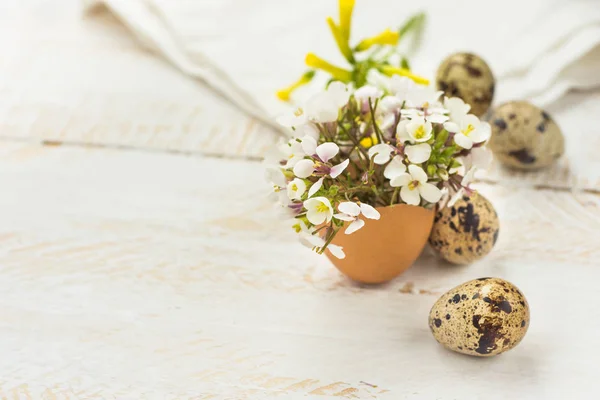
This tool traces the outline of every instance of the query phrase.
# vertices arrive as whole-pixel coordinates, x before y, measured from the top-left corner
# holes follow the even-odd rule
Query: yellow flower
[[[385,65],[379,68],[381,72],[388,76],[398,75],[407,77],[419,84],[425,85],[429,85],[429,80],[425,78],[412,74],[410,70],[404,68],[396,67],[389,65]]]
[[[339,9],[340,27],[339,27],[343,37],[345,38],[346,42],[348,42],[350,37],[351,25],[353,10],[355,4],[355,0],[339,0]]]
[[[360,145],[365,148],[370,148],[375,145],[379,143],[379,141],[376,135],[374,134],[373,133],[370,137],[366,137],[360,140]]]
[[[374,45],[397,45],[399,38],[398,32],[392,31],[389,28],[384,31],[373,37],[362,40],[356,47],[355,51],[364,51],[368,49]]]
[[[354,57],[352,51],[349,46],[348,41],[344,36],[339,27],[335,23],[331,17],[327,17],[327,22],[329,26],[333,36],[340,51],[344,56],[350,63],[354,62]]]
[[[295,82],[286,88],[279,90],[276,94],[279,99],[283,101],[289,101],[291,93],[298,88],[310,82],[313,78],[315,74],[315,70],[310,70],[305,73]]]
[[[352,80],[352,75],[351,71],[346,70],[342,68],[335,66],[324,60],[312,53],[307,53],[305,61],[306,65],[310,67],[320,69],[327,72],[332,75],[334,79],[347,83]]]

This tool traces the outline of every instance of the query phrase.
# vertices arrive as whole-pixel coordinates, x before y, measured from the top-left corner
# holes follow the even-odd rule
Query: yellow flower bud
[[[315,74],[315,70],[310,70],[305,73],[295,82],[286,88],[280,90],[276,92],[278,98],[283,101],[289,101],[292,92],[298,88],[310,82],[313,78]]]
[[[388,76],[398,75],[407,77],[419,84],[425,85],[429,85],[429,80],[423,77],[412,74],[410,70],[404,68],[396,67],[388,65],[384,65],[379,68],[381,72]]]
[[[342,68],[335,66],[324,60],[312,53],[308,53],[305,60],[306,65],[310,67],[320,69],[324,71],[329,73],[335,79],[347,83],[352,80],[352,75],[351,71],[346,70]]]
[[[374,45],[397,45],[399,38],[399,34],[395,31],[391,31],[389,28],[384,31],[373,37],[362,40],[356,47],[356,51],[364,51],[368,49]]]
[[[376,135],[374,134],[373,134],[369,137],[368,137],[361,139],[359,143],[360,143],[361,146],[367,149],[379,143],[379,141]]]

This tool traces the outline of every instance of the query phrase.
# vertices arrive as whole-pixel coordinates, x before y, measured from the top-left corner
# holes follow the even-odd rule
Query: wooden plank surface
[[[0,143],[0,275],[0,398],[65,399],[284,399],[317,398],[378,399],[527,399],[592,398],[598,389],[596,367],[600,315],[596,302],[599,260],[600,198],[594,194],[481,184],[478,189],[495,204],[501,219],[501,234],[496,248],[485,260],[463,267],[448,266],[426,251],[412,269],[391,284],[375,287],[359,287],[343,277],[324,259],[309,252],[271,211],[259,162],[105,149],[19,144],[4,141]],[[510,280],[522,289],[531,304],[532,320],[526,339],[515,349],[494,359],[476,359],[447,352],[432,339],[427,326],[427,312],[440,294],[459,283],[482,276],[497,276]]]

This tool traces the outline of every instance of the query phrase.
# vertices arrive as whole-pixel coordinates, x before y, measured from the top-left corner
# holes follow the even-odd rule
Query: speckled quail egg
[[[430,235],[429,242],[431,246],[443,259],[456,264],[467,264],[483,257],[491,251],[499,235],[499,221],[496,211],[490,202],[479,193],[475,193],[469,197],[465,195],[451,206],[441,208],[437,211],[434,221],[434,225]]]
[[[485,61],[477,55],[469,53],[457,53],[449,56],[439,66],[436,76],[436,84],[438,89],[444,92],[447,97],[458,97],[471,106],[471,113],[479,117],[486,113],[492,102],[495,89],[495,79],[491,70]]]
[[[494,109],[489,119],[492,129],[492,136],[489,142],[489,146],[498,160],[507,166],[525,170],[537,169],[550,165],[564,153],[565,148],[563,135],[560,129],[548,113],[525,101],[513,101],[501,105]]]
[[[530,312],[528,304],[522,292],[512,284],[499,278],[480,278],[462,284],[452,289],[440,297],[431,309],[429,316],[429,325],[435,339],[447,348],[460,353],[476,356],[493,356],[504,352],[516,346],[524,337],[529,326],[530,318]]]

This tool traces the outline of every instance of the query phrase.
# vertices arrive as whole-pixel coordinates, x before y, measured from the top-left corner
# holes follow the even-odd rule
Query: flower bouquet
[[[452,202],[471,191],[469,185],[478,166],[485,166],[489,155],[484,146],[491,133],[490,125],[469,114],[470,106],[458,98],[442,98],[442,93],[428,86],[428,81],[402,68],[384,69],[386,61],[369,63],[374,70],[402,72],[379,75],[375,84],[354,81],[348,75],[338,80],[334,74],[326,88],[310,97],[303,106],[277,119],[278,123],[292,130],[295,137],[282,143],[266,157],[267,176],[279,204],[293,220],[292,224],[302,242],[318,253],[326,253],[337,268],[355,280],[368,283],[383,282],[393,278],[410,266],[419,255],[427,240],[433,223],[434,207],[438,202]]]

